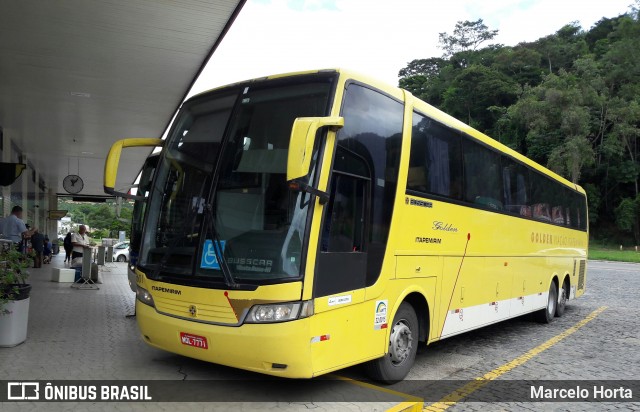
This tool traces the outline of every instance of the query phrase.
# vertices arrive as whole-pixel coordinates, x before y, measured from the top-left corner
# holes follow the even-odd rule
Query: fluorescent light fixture
[[[91,97],[90,93],[80,92],[72,92],[74,91],[70,92],[70,95],[76,97],[80,97],[89,98]]]

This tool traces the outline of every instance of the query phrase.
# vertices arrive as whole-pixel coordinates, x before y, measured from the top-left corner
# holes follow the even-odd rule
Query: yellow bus
[[[260,78],[227,86],[195,96],[184,103],[166,139],[124,139],[114,144],[105,163],[105,191],[113,193],[121,150],[127,147],[163,145],[146,207],[140,255],[137,264],[137,321],[144,341],[154,347],[193,358],[281,377],[308,378],[364,362],[373,378],[387,383],[403,379],[415,361],[417,347],[503,320],[531,313],[544,323],[562,315],[567,301],[584,294],[588,231],[585,190],[400,89],[344,70],[322,70]]]

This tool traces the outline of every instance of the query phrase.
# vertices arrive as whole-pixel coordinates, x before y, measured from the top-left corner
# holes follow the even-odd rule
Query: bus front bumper
[[[158,313],[155,309],[136,300],[136,316],[139,328],[145,342],[153,347],[181,355],[205,361],[266,374],[292,378],[309,378],[313,376],[310,348],[309,327],[309,318],[288,322],[268,324],[246,324],[237,327],[206,324],[176,318]],[[199,339],[198,346],[190,346],[184,343],[184,334],[193,337],[206,339],[206,346]]]

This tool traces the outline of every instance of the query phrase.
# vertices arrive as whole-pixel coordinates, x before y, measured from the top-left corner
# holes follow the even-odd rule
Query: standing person
[[[72,259],[83,256],[83,252],[85,247],[89,247],[89,240],[86,234],[86,225],[80,225],[79,228],[78,233],[75,233],[72,235],[71,242],[73,246],[72,255]]]
[[[4,238],[12,241],[19,252],[24,252],[24,244],[23,240],[31,235],[32,232],[30,231],[22,220],[23,210],[20,206],[14,206],[10,215],[1,221],[0,226],[0,234],[2,234]]]
[[[71,262],[71,257],[73,248],[72,241],[72,233],[68,232],[65,238],[64,237],[63,245],[65,252],[65,258],[64,262]]]
[[[44,249],[44,236],[39,232],[37,228],[33,228],[33,234],[31,237],[31,242],[33,250],[35,251],[34,268],[40,268],[42,264],[42,261]]]

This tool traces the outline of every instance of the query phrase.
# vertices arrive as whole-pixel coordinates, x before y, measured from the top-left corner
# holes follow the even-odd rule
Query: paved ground
[[[428,398],[433,380],[465,380],[477,378],[497,369],[503,371],[498,380],[561,380],[582,379],[605,380],[637,379],[640,368],[640,309],[637,302],[640,285],[640,265],[608,262],[588,262],[587,293],[568,307],[565,316],[548,325],[540,325],[523,318],[509,321],[436,343],[420,353],[408,380],[387,388]],[[110,272],[102,273],[103,283],[98,291],[70,289],[69,284],[50,283],[50,266],[32,270],[32,288],[28,342],[14,348],[0,350],[1,379],[21,380],[90,379],[165,379],[170,380],[227,379],[261,379],[259,375],[172,355],[146,346],[139,337],[135,321],[124,317],[134,311],[134,296],[127,285],[125,264],[114,264]],[[386,410],[401,401],[375,388],[352,386],[367,393],[367,402],[341,402],[199,403],[180,404],[172,403],[81,403],[7,403],[0,405],[1,411],[26,410],[261,410]],[[639,403],[506,403],[492,404],[467,402],[444,406],[454,410],[567,410],[640,409]],[[501,366],[513,361],[528,351],[561,334],[602,306],[608,308],[575,332],[505,372]],[[339,372],[341,376],[359,380],[366,379],[358,367]],[[51,266],[63,266],[62,257],[57,256]],[[289,385],[291,381],[284,380],[281,385]]]

